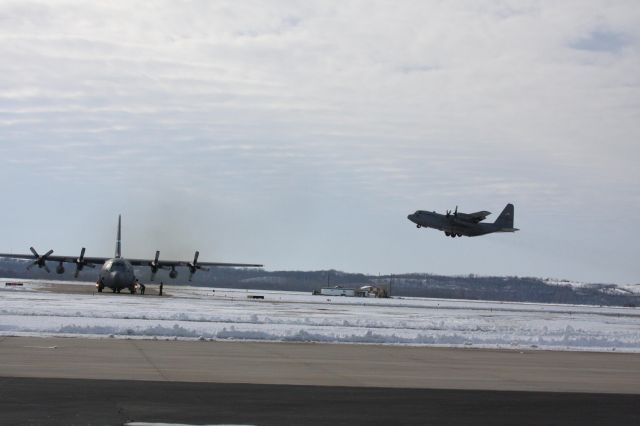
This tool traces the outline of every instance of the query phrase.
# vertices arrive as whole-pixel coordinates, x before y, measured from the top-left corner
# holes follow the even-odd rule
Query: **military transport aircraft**
[[[412,214],[408,215],[408,219],[412,222],[416,224],[417,228],[433,228],[444,232],[446,236],[455,237],[467,236],[469,237],[483,235],[496,232],[514,232],[519,230],[513,227],[514,213],[514,207],[512,203],[507,205],[494,223],[480,223],[491,213],[487,211],[481,211],[469,214],[458,212],[457,205],[454,212],[447,210],[445,215],[437,213],[419,210]]]
[[[80,257],[52,255],[53,249],[42,255],[38,254],[34,248],[30,247],[32,254],[4,254],[0,253],[0,257],[20,259],[33,259],[32,263],[27,266],[27,270],[36,265],[50,273],[47,261],[58,262],[56,272],[61,275],[65,270],[64,263],[75,263],[75,278],[86,266],[94,269],[95,265],[103,264],[96,285],[98,292],[102,292],[105,287],[109,288],[114,292],[120,293],[124,289],[128,289],[131,293],[135,293],[136,279],[133,266],[148,266],[151,272],[149,280],[153,281],[158,270],[163,269],[170,269],[169,275],[173,280],[179,274],[175,267],[187,267],[189,271],[189,282],[197,270],[208,270],[208,266],[239,267],[263,267],[259,264],[224,263],[214,262],[198,262],[199,253],[197,250],[192,262],[187,261],[159,260],[159,251],[156,251],[154,260],[136,259],[124,259],[121,255],[121,218],[119,214],[118,221],[117,238],[114,258],[90,257],[85,257],[85,247],[81,248]]]

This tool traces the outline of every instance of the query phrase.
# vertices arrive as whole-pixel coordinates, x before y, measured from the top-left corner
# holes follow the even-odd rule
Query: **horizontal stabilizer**
[[[517,228],[502,228],[501,227],[500,232],[515,232],[520,230]]]

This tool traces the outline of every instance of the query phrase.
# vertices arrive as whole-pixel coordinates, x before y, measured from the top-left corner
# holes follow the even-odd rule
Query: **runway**
[[[96,339],[4,337],[0,341],[0,375],[3,384],[0,393],[0,420],[5,424],[50,424],[63,419],[58,424],[120,424],[129,420],[197,423],[272,424],[423,424],[427,418],[431,424],[477,424],[481,414],[487,424],[589,424],[602,423],[633,424],[639,421],[637,406],[640,402],[640,354],[573,352],[514,351],[369,345]],[[32,413],[34,417],[26,419],[25,412]]]
[[[10,425],[121,425],[131,422],[276,426],[291,425],[504,425],[637,425],[640,420],[637,407],[640,400],[636,395],[557,393],[383,388],[234,384],[98,380],[0,378],[0,423]]]
[[[245,342],[143,340],[3,337],[0,341],[0,376],[52,378],[136,380],[195,382],[377,387],[572,392],[621,393],[640,394],[640,354],[540,351],[518,351],[367,345]]]

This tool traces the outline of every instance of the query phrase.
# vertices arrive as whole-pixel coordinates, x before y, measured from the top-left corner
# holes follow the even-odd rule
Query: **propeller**
[[[27,266],[27,270],[29,270],[35,265],[36,265],[40,268],[44,268],[47,272],[51,272],[46,264],[46,262],[47,258],[55,251],[51,250],[50,250],[46,253],[43,255],[41,257],[33,247],[30,247],[30,251],[34,254],[35,259],[31,264]]]
[[[80,270],[81,272],[85,266],[92,268],[96,267],[94,266],[96,265],[90,264],[84,259],[85,250],[86,251],[85,247],[82,247],[81,252],[79,257],[72,262],[76,264],[76,269],[74,275],[75,278],[77,278],[79,274]]]
[[[458,211],[458,207],[457,204],[454,212],[454,217],[457,217]]]
[[[160,269],[164,269],[164,268],[159,262],[159,256],[160,252],[156,250],[155,259],[149,263],[149,265],[151,269],[151,273],[150,280],[153,281],[158,270]]]
[[[189,277],[189,281],[193,280],[192,279],[193,274],[195,274],[198,269],[208,271],[209,269],[205,267],[198,265],[197,262],[199,255],[199,251],[195,251],[194,259],[192,263],[188,263],[187,265],[189,269],[190,273]]]

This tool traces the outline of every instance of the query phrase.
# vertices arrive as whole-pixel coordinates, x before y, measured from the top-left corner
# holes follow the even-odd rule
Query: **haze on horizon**
[[[640,9],[635,1],[489,1],[462,3],[427,1],[164,1],[134,2],[28,1],[0,1],[0,172],[3,207],[0,211],[0,251],[27,252],[30,245],[43,252],[52,247],[57,254],[74,254],[86,245],[88,257],[112,255],[118,213],[123,213],[123,255],[151,258],[157,248],[164,257],[190,258],[197,248],[203,261],[260,262],[268,269],[333,269],[371,273],[417,272],[552,277],[595,282],[640,283],[638,212],[640,208]],[[489,210],[493,221],[508,201],[514,203],[516,233],[454,240],[434,231],[417,230],[405,217],[417,209],[444,211],[458,205],[461,211]]]

